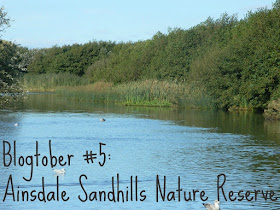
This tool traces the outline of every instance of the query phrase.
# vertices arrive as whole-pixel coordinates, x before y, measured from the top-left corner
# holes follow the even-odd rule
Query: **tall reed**
[[[22,85],[25,90],[32,91],[55,91],[57,87],[64,86],[77,86],[89,84],[89,80],[87,78],[68,73],[59,73],[57,74],[53,73],[50,73],[46,74],[25,74],[20,80],[20,84]]]
[[[149,80],[139,81],[122,84],[114,85],[112,83],[98,82],[93,84],[74,87],[61,87],[57,88],[57,93],[61,95],[69,97],[75,100],[83,100],[99,102],[109,102],[120,103],[126,105],[158,106],[176,106],[194,108],[209,108],[213,107],[214,102],[213,98],[209,96],[203,88],[193,87],[195,86],[183,83],[177,83],[165,81]]]

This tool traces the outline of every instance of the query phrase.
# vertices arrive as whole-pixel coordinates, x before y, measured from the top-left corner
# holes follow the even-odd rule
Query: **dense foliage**
[[[266,119],[273,120],[280,120],[280,99],[276,100],[273,100],[269,103],[267,108],[264,112],[264,116]]]
[[[255,12],[249,12],[244,19],[238,20],[236,16],[231,16],[224,14],[217,20],[209,18],[204,22],[187,30],[177,28],[169,30],[168,34],[157,33],[149,40],[132,43],[92,42],[82,45],[75,44],[71,46],[56,47],[38,50],[34,55],[28,68],[29,73],[56,73],[69,72],[81,76],[85,76],[93,82],[104,81],[116,84],[148,79],[185,83],[207,90],[208,94],[215,99],[215,105],[220,108],[250,108],[263,110],[269,102],[280,97],[280,0],[276,0],[272,9],[261,8]]]
[[[87,68],[92,64],[98,61],[107,57],[110,53],[112,48],[115,44],[110,42],[91,42],[83,45],[75,44],[71,46],[65,46],[61,47],[55,46],[49,49],[45,49],[35,50],[34,56],[32,57],[32,61],[28,67],[28,72],[33,73],[60,73],[65,72],[72,73],[77,75],[82,76]]]
[[[7,108],[8,106],[12,106],[18,102],[19,97],[19,93],[22,93],[22,89],[19,84],[18,79],[21,73],[27,71],[27,66],[30,64],[33,51],[28,50],[27,48],[21,47],[11,42],[0,39],[0,103],[0,108]],[[2,6],[0,9],[0,37],[1,39],[2,34],[9,25],[10,20],[7,16],[7,14]]]

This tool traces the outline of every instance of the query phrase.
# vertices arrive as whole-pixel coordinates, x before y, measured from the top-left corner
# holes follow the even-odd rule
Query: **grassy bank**
[[[57,88],[57,93],[75,100],[83,101],[108,102],[117,103],[130,106],[134,105],[143,106],[164,106],[168,107],[172,106],[194,108],[209,108],[213,107],[214,102],[212,98],[206,94],[204,90],[200,88],[194,88],[187,84],[153,80],[147,80],[143,81],[131,82],[128,83],[116,85],[106,82],[97,82],[93,84],[71,87],[66,86]]]
[[[20,79],[20,83],[21,85],[25,91],[36,92],[52,92],[56,91],[57,88],[63,86],[72,86],[72,87],[89,84],[89,80],[88,79],[84,77],[80,77],[76,75],[68,73],[61,73],[57,74],[53,73],[54,74],[26,74],[22,77]]]
[[[25,91],[34,92],[56,92],[60,95],[67,97],[70,99],[78,101],[90,101],[95,102],[116,103],[131,106],[135,105],[140,106],[156,106],[169,107],[174,106],[178,107],[199,108],[212,108],[214,103],[213,98],[206,94],[206,91],[202,88],[195,87],[184,83],[179,83],[164,81],[152,80],[148,80],[124,83],[115,85],[109,82],[95,82],[94,84],[90,84],[89,80],[85,77],[78,76],[68,73],[61,73],[59,74],[41,74],[37,75],[33,74],[27,74],[22,77],[20,81],[21,86],[23,87]]]

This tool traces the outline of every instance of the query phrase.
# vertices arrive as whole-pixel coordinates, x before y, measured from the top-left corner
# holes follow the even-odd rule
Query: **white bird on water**
[[[19,123],[15,123],[14,126],[19,126]]]
[[[101,118],[100,121],[103,122],[106,120],[103,118]]]
[[[216,201],[215,199],[214,204],[209,204],[211,203],[204,204],[206,203],[203,204],[206,209],[209,210],[220,210],[219,202],[220,203],[217,199]]]
[[[53,171],[57,174],[61,174],[61,175],[65,173],[66,170],[63,168],[61,169],[53,169]]]

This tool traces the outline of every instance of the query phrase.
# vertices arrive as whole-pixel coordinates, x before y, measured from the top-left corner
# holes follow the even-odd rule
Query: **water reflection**
[[[147,107],[125,106],[109,104],[92,104],[91,102],[83,101],[75,101],[52,94],[31,94],[28,98],[17,111],[43,112],[74,112],[99,113],[101,117],[103,113],[111,113],[131,115],[135,117],[151,119],[155,119],[171,121],[170,123],[175,123],[178,125],[199,127],[206,128],[211,128],[214,132],[223,133],[229,133],[247,135],[251,135],[258,143],[267,144],[273,144],[280,145],[280,122],[270,121],[266,121],[261,114],[249,112],[228,112],[209,110],[191,110],[153,107]],[[20,120],[16,114],[14,119],[8,119],[12,122],[16,122]],[[1,119],[6,117],[3,112],[0,116]]]
[[[231,190],[237,191],[241,190],[268,189],[279,190],[280,155],[279,148],[280,126],[279,122],[269,122],[264,120],[261,114],[246,112],[234,113],[206,110],[190,110],[166,108],[138,107],[130,107],[107,104],[94,104],[87,102],[70,101],[65,98],[50,94],[32,94],[17,110],[0,112],[0,130],[1,138],[10,142],[17,139],[17,146],[18,154],[34,154],[34,141],[38,140],[40,144],[40,152],[45,155],[44,151],[48,151],[48,139],[52,140],[53,152],[63,155],[67,153],[75,155],[72,166],[66,169],[65,176],[60,177],[61,187],[65,188],[74,195],[81,193],[78,182],[78,178],[81,172],[90,176],[85,185],[87,189],[96,189],[103,188],[107,190],[111,187],[110,178],[118,173],[123,177],[121,183],[127,185],[130,175],[139,175],[139,185],[146,190],[149,195],[148,201],[140,204],[134,203],[123,205],[107,203],[103,204],[93,203],[97,209],[175,209],[198,209],[203,207],[200,202],[184,203],[160,203],[155,205],[153,198],[155,194],[154,178],[156,174],[167,175],[169,189],[176,189],[178,176],[182,177],[182,185],[187,189],[197,189],[206,190],[211,198],[210,202],[216,199],[216,176],[221,173],[226,173],[229,179],[225,188],[227,192]],[[85,167],[81,152],[89,149],[89,145],[94,145],[103,140],[107,143],[108,149],[113,157],[105,168],[95,167]],[[238,203],[222,202],[223,209],[278,209],[280,202],[265,202],[261,200],[257,202],[244,202]],[[42,175],[46,177],[46,186],[53,187],[55,177],[52,170],[48,167],[35,167],[33,183],[26,183],[22,188],[29,189],[35,186],[39,189]],[[15,183],[22,182],[21,176],[28,176],[29,167],[16,167],[6,168],[0,165],[0,188],[2,192],[6,185],[6,180],[10,173],[16,176]],[[63,205],[59,203],[59,207],[68,208],[80,207],[93,208],[91,203],[82,204],[76,200]],[[21,208],[20,204],[11,205],[5,202],[5,208]],[[51,203],[46,208],[58,207]],[[106,122],[100,122],[99,118],[105,118]],[[21,123],[16,128],[13,124],[17,122]],[[4,151],[0,150],[0,158]],[[25,203],[28,207],[35,207]]]

